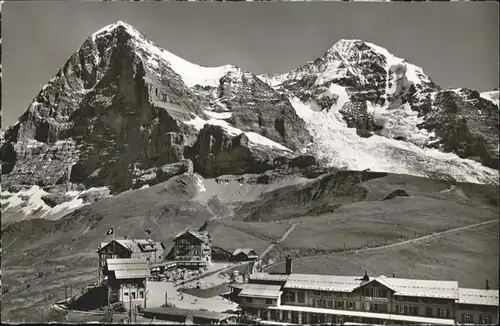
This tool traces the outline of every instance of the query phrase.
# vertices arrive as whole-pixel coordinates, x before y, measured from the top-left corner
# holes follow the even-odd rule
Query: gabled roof
[[[253,273],[249,275],[249,279],[251,280],[262,281],[274,281],[279,282],[286,281],[290,275],[286,274],[271,274],[260,272],[256,273]]]
[[[459,288],[459,299],[458,303],[461,304],[482,305],[499,307],[499,290],[497,289],[492,290],[464,288]]]
[[[241,291],[238,296],[246,297],[267,298],[272,298],[276,299],[280,297],[282,293],[280,285],[273,285],[251,284],[244,284]]]
[[[201,231],[187,230],[188,231],[183,231],[176,234],[175,239],[177,239],[187,233],[197,238],[201,241],[205,241],[208,235],[209,234],[205,231]]]
[[[442,281],[395,278],[389,278],[382,276],[374,278],[369,281],[364,281],[358,276],[343,276],[323,275],[301,274],[290,274],[283,288],[304,289],[326,291],[347,292],[351,292],[372,282],[377,282],[391,290],[394,291],[394,295],[452,299],[458,299],[458,282],[454,281]]]
[[[118,270],[114,271],[116,279],[129,279],[146,278],[151,276],[149,268],[145,270]]]
[[[147,260],[143,259],[106,259],[107,267],[110,272],[114,272],[116,279],[146,278],[150,276],[150,271],[148,265]]]
[[[458,281],[426,280],[411,279],[397,278],[388,278],[384,276],[386,282],[388,282],[395,291],[394,295],[434,298],[455,299],[459,299],[458,286]]]
[[[239,248],[235,250],[232,255],[235,256],[239,254],[239,253],[243,253],[247,256],[255,256],[257,255],[254,249],[250,248]]]
[[[392,285],[388,282],[386,277],[383,275],[380,276],[375,278],[371,278],[369,281],[363,282],[363,280],[358,288],[361,288],[369,284],[374,283],[378,283],[383,286],[393,291],[396,291],[393,285]]]
[[[302,274],[289,274],[287,280],[283,288],[318,290],[344,292],[351,292],[361,285],[360,276],[342,276],[324,275]]]
[[[156,251],[162,249],[164,249],[164,245],[160,242],[155,242],[143,239],[115,239],[110,242],[106,243],[105,242],[101,243],[100,250],[112,243],[113,241],[119,244],[127,250],[133,253],[147,252],[152,251]]]
[[[108,270],[132,269],[135,269],[148,268],[148,263],[146,259],[142,259],[122,258],[114,258],[112,259],[106,259],[106,263]]]

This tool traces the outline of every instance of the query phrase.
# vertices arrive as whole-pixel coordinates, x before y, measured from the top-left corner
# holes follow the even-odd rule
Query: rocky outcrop
[[[184,147],[194,141],[197,130],[181,122],[191,118],[192,113],[202,114],[199,109],[203,100],[184,85],[177,74],[165,63],[153,71],[149,70],[126,27],[119,27],[104,37],[87,39],[78,52],[73,55],[53,79],[44,87],[17,124],[7,131],[2,147],[2,161],[3,183],[37,184],[43,186],[72,182],[90,187],[111,185],[113,192],[120,192],[131,187],[138,170],[148,171],[152,168],[182,161]]]
[[[167,180],[177,175],[180,175],[184,173],[193,173],[193,165],[192,161],[184,158],[181,162],[169,164],[158,167],[151,168],[147,170],[138,170],[134,171],[134,178],[132,179],[133,189],[139,188],[145,185],[153,185]]]
[[[436,93],[433,100],[429,100],[420,108],[425,120],[418,126],[435,133],[437,137],[436,141],[427,144],[427,146],[441,149],[445,152],[452,152],[463,158],[469,158],[480,162],[484,165],[498,170],[499,158],[498,142],[499,116],[498,108],[491,102],[482,98],[478,92],[466,89],[455,91],[443,91]]]
[[[401,189],[399,189],[392,191],[392,192],[382,199],[383,200],[388,200],[393,199],[397,197],[408,197],[409,195],[405,190]]]
[[[486,166],[498,169],[498,106],[473,90],[443,91],[419,68],[393,56],[384,49],[360,40],[340,40],[320,58],[283,75],[258,76],[235,66],[203,67],[187,62],[160,48],[128,24],[119,22],[106,27],[89,37],[39,93],[16,123],[2,133],[2,185],[5,189],[28,188],[35,185],[52,194],[45,198],[49,206],[56,204],[71,190],[83,191],[93,187],[107,189],[113,194],[162,182],[180,174],[196,171],[206,177],[226,175],[263,174],[261,182],[266,182],[265,171],[313,171],[319,161],[330,166],[346,167],[349,160],[365,169],[363,159],[356,158],[358,138],[370,141],[369,151],[381,153],[384,169],[395,164],[425,175],[442,174],[450,165],[456,172],[459,162],[446,163],[438,169],[429,168],[436,159],[417,159],[420,154],[405,147],[372,147],[382,136],[424,147],[432,147],[480,162]],[[490,180],[493,173],[489,170],[473,180]],[[356,134],[341,132],[341,128],[356,130]],[[475,170],[469,161],[466,171]]]
[[[294,109],[286,97],[283,96],[254,75],[248,72],[238,71],[229,73],[220,79],[220,84],[217,90],[220,101],[225,104],[228,110],[232,112],[230,120],[231,125],[244,131],[251,132],[255,132],[261,135],[294,150],[298,150],[308,144],[311,140],[309,133],[305,127],[305,122],[298,117]]]
[[[379,125],[373,115],[368,113],[367,108],[366,102],[354,102],[348,101],[350,102],[345,103],[339,111],[342,115],[344,120],[349,128],[355,128],[357,133],[361,137],[369,137],[383,129],[383,126]]]
[[[260,173],[267,170],[272,169],[278,165],[273,160],[280,158],[279,154],[271,148],[267,149],[252,147],[248,138],[244,133],[234,136],[229,135],[221,126],[205,125],[198,135],[197,139],[193,146],[186,148],[185,156],[193,161],[194,171],[205,177],[215,177],[220,175],[229,174]]]

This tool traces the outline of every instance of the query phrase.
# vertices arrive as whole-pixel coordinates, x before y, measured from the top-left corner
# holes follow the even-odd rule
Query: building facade
[[[498,290],[460,289],[456,281],[438,281],[391,278],[383,276],[372,278],[365,274],[363,277],[302,274],[290,274],[274,275],[262,273],[257,273],[250,276],[248,284],[233,285],[232,298],[239,303],[244,314],[266,323],[318,324],[327,323],[343,324],[348,323],[387,324],[434,324],[439,325],[468,324],[498,324]]]
[[[211,238],[207,231],[186,231],[178,234],[175,239],[170,257],[176,261],[196,261],[211,262]]]
[[[134,259],[127,258],[123,259],[107,259],[104,274],[107,278],[108,294],[108,300],[110,304],[118,302],[122,302],[125,309],[135,308],[135,306],[140,305],[144,308],[146,306],[147,284],[147,278],[151,276],[147,260],[143,259]]]
[[[117,239],[110,242],[102,242],[98,250],[100,277],[104,276],[102,272],[106,266],[106,261],[109,259],[144,259],[151,264],[163,261],[164,251],[164,245],[160,242],[154,242],[150,240],[138,239]]]
[[[244,261],[254,261],[258,259],[258,256],[256,251],[251,248],[239,248],[234,251],[231,257],[231,261],[237,261],[235,262]]]

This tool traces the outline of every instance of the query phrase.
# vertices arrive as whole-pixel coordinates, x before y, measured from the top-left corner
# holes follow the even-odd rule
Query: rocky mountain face
[[[419,68],[370,43],[354,40],[341,40],[326,52],[324,56],[286,74],[258,76],[235,66],[201,67],[179,58],[160,48],[130,25],[118,21],[91,35],[32,101],[27,110],[2,136],[2,211],[18,212],[20,204],[25,215],[42,212],[41,216],[87,203],[89,189],[107,189],[102,196],[157,184],[179,174],[195,172],[207,178],[229,175],[301,168],[320,164],[358,170],[368,169],[434,177],[441,176],[467,182],[498,183],[498,106],[491,99],[471,90],[442,90]],[[31,193],[21,198],[18,191]]]

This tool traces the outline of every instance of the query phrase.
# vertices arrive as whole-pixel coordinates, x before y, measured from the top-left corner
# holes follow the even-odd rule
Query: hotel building
[[[287,259],[287,273],[280,274],[255,273],[249,276],[249,283],[232,285],[232,299],[240,304],[243,315],[250,316],[261,324],[350,324],[354,323],[379,324],[432,324],[443,325],[466,324],[498,324],[499,320],[498,306],[499,302],[499,290],[491,290],[459,288],[457,281],[442,281],[409,279],[383,276],[371,277],[366,274],[362,276],[343,276],[300,274],[291,273],[291,260]]]

